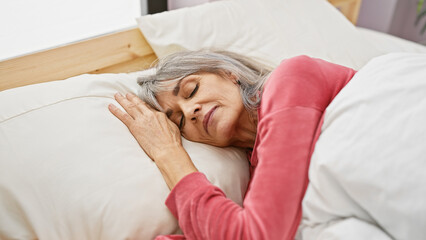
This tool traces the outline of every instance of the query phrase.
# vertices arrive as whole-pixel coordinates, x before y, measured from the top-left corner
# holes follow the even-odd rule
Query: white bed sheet
[[[425,173],[426,165],[425,156],[426,128],[424,122],[426,122],[426,101],[425,97],[426,87],[426,54],[410,53],[392,53],[373,59],[357,73],[344,89],[340,92],[326,110],[320,136],[316,144],[309,170],[310,182],[303,201],[303,218],[299,231],[301,239],[333,240],[378,239],[425,239],[426,233],[426,202]]]

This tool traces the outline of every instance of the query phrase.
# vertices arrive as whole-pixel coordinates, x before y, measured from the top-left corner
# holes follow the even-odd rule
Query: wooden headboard
[[[137,27],[132,29],[106,35],[64,46],[0,62],[0,90],[2,90],[32,84],[67,78],[85,73],[109,73],[128,72],[140,70],[148,68],[157,57]]]
[[[350,21],[355,25],[356,25],[362,0],[328,0],[328,1],[342,12],[348,19]]]
[[[141,33],[137,28],[126,30],[63,46],[7,60],[0,62],[0,91],[26,85],[56,80],[64,79],[85,73],[110,73],[129,72],[141,70],[148,68],[158,58]],[[351,22],[356,23],[359,11],[361,0],[327,0],[332,4],[338,8]]]

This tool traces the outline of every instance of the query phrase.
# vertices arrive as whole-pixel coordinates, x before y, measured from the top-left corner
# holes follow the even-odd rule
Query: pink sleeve
[[[154,239],[157,240],[186,240],[186,239],[184,235],[160,235],[162,236],[158,236]]]
[[[185,177],[175,186],[166,200],[166,204],[177,219],[187,239],[293,239],[301,217],[301,204],[308,182],[307,174],[311,155],[324,109],[334,97],[353,75],[350,69],[306,57],[300,57],[284,61],[271,76],[263,94],[258,126],[256,145],[253,154],[259,160],[242,207],[229,200],[221,190],[210,183],[202,173],[193,173]],[[306,84],[317,85],[312,88]],[[342,79],[328,80],[337,77]]]

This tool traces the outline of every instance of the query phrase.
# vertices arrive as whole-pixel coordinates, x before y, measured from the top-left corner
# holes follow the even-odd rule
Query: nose
[[[194,104],[188,103],[184,105],[182,110],[186,118],[192,121],[196,121],[199,119],[201,111],[201,105],[199,104]]]

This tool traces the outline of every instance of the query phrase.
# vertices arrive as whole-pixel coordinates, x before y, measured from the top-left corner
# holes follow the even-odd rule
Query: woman
[[[293,239],[301,218],[301,204],[308,182],[308,170],[310,158],[319,134],[325,109],[337,94],[355,74],[354,70],[318,59],[302,56],[291,58],[283,61],[273,72],[239,55],[227,52],[207,52],[199,51],[176,53],[158,62],[155,75],[140,78],[138,82],[141,86],[140,98],[130,94],[125,97],[117,94],[116,99],[126,112],[120,110],[110,104],[109,110],[126,125],[144,150],[156,163],[171,191],[166,201],[166,205],[178,220],[185,236],[159,236],[158,239]],[[189,140],[219,146],[235,146],[245,148],[250,151],[251,179],[242,207],[229,200],[220,189],[212,185],[200,171],[199,173],[181,144],[180,134]]]

